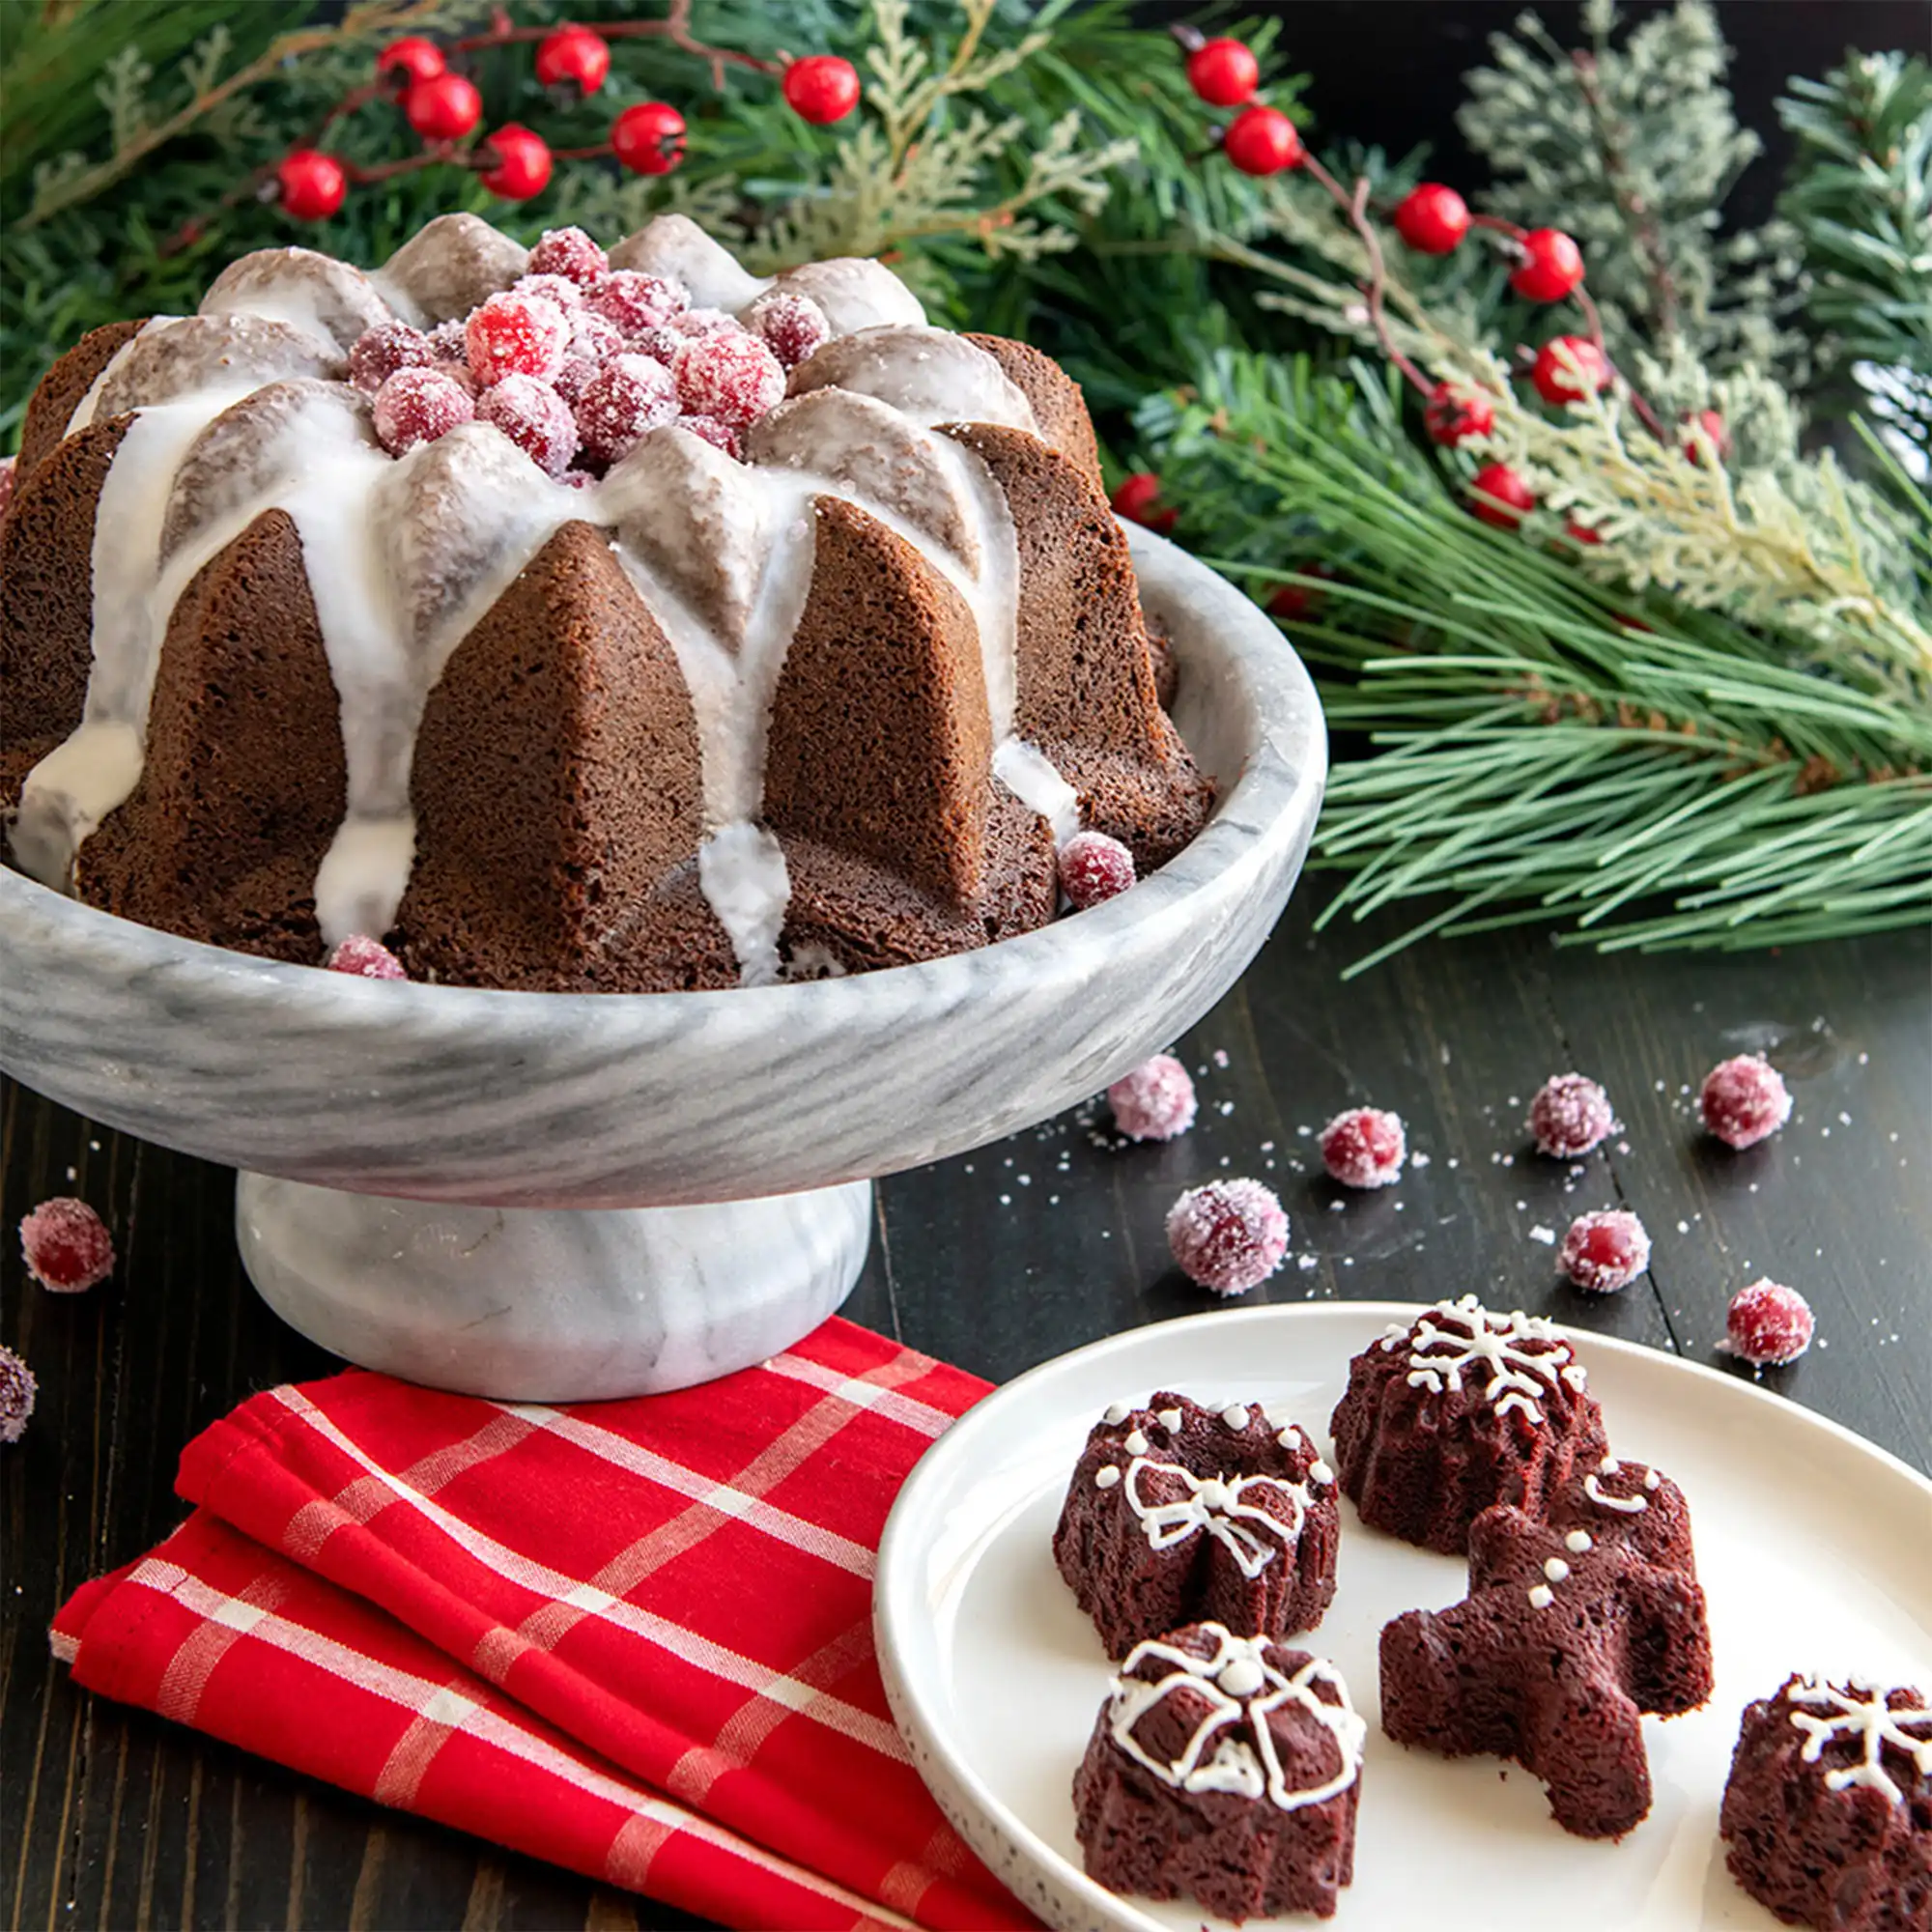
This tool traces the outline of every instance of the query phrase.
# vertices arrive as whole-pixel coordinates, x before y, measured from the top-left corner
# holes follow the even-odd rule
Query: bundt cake
[[[13,864],[94,905],[192,939],[313,965],[353,936],[384,940],[417,980],[522,989],[639,992],[766,982],[922,960],[1036,927],[1058,913],[1056,847],[1084,827],[1122,840],[1145,874],[1200,830],[1213,796],[1164,712],[1127,546],[1102,497],[1094,437],[1077,385],[1024,344],[929,327],[916,297],[876,262],[828,260],[760,280],[683,216],[662,216],[611,251],[567,229],[527,250],[469,213],[434,219],[373,274],[301,247],[259,251],[229,266],[193,315],[98,328],[49,369],[31,401],[0,537],[0,790]]]

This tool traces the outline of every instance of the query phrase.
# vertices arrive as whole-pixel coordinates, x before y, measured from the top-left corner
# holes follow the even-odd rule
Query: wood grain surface
[[[1293,1219],[1293,1256],[1262,1298],[1427,1298],[1469,1291],[1713,1363],[1729,1294],[1764,1271],[1801,1287],[1818,1314],[1817,1347],[1770,1384],[1932,1469],[1932,955],[1922,935],[1726,958],[1598,957],[1525,935],[1420,947],[1351,985],[1336,978],[1360,934],[1313,935],[1293,910],[1243,981],[1178,1049],[1199,1075],[1200,1123],[1169,1148],[1115,1148],[1096,1108],[882,1185],[873,1256],[846,1313],[995,1379],[1127,1326],[1198,1311],[1208,1301],[1168,1264],[1161,1222],[1178,1189],[1216,1174],[1253,1174],[1277,1185]],[[631,1927],[696,1922],[328,1789],[70,1687],[44,1640],[51,1612],[83,1578],[138,1556],[185,1514],[171,1484],[183,1444],[251,1392],[332,1366],[267,1311],[242,1275],[233,1241],[231,1175],[100,1129],[10,1083],[5,1091],[0,1334],[39,1374],[40,1406],[24,1442],[0,1452],[0,1924],[20,1927]],[[11,1228],[35,1202],[58,1192],[83,1195],[109,1218],[122,1259],[113,1281],[83,1297],[54,1298],[28,1285]],[[1794,1081],[1796,1116],[1781,1136],[1739,1156],[1699,1136],[1690,1108],[1697,1081],[1716,1059],[1764,1047]],[[1398,1109],[1426,1160],[1383,1195],[1345,1198],[1321,1178],[1310,1136],[1334,1110],[1361,1099]],[[1558,1284],[1548,1244],[1577,1211],[1618,1204],[1640,1211],[1656,1241],[1652,1275],[1620,1296],[1592,1301]],[[1577,1176],[1530,1154],[1520,1122],[1539,1081],[1575,1065],[1608,1085],[1625,1130]]]

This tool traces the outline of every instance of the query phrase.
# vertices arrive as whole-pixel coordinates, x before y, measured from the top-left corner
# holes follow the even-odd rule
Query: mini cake
[[[1688,1508],[1678,1488],[1653,1470],[1608,1459],[1552,1498],[1547,1521],[1505,1504],[1485,1511],[1470,1528],[1468,1597],[1445,1611],[1409,1611],[1384,1627],[1379,1647],[1382,1726],[1394,1741],[1454,1756],[1487,1754],[1514,1758],[1545,1782],[1556,1822],[1578,1836],[1620,1837],[1647,1816],[1652,1795],[1639,1714],[1677,1716],[1706,1702],[1714,1681],[1705,1603],[1695,1577]]]
[[[1932,1709],[1921,1691],[1855,1678],[1839,1683],[1794,1674],[1773,1696],[1746,1707],[1719,1819],[1728,1868],[1743,1889],[1786,1922],[1837,1932],[1921,1932],[1932,1923]]]
[[[1072,1476],[1053,1543],[1058,1567],[1096,1628],[1110,1657],[1120,1658],[1139,1641],[1197,1620],[1213,1620],[1243,1635],[1276,1636],[1316,1628],[1333,1597],[1339,1522],[1332,1472],[1297,1424],[1242,1403],[1210,1409],[1176,1393],[1160,1392],[1145,1409],[1117,1404],[1093,1430]]]
[[[1072,1790],[1088,1876],[1112,1889],[1165,1900],[1185,1896],[1229,1920],[1296,1912],[1332,1917],[1339,1889],[1350,1883],[1365,1728],[1335,1667],[1303,1652],[1204,1622],[1139,1644],[1127,1657],[1100,1712]]]
[[[1480,1512],[1500,1501],[1541,1517],[1547,1497],[1565,1486],[1573,1466],[1587,1467],[1605,1453],[1605,1443],[1599,1405],[1587,1391],[1587,1376],[1559,1330],[1543,1318],[1492,1312],[1467,1295],[1428,1308],[1409,1325],[1396,1324],[1351,1362],[1349,1385],[1330,1421],[1341,1485],[1366,1523],[1429,1548],[1451,1553],[1463,1551],[1470,1524]]]

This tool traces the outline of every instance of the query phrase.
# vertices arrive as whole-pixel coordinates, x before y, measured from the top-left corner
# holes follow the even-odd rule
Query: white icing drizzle
[[[1252,1578],[1299,1537],[1311,1497],[1305,1486],[1264,1475],[1199,1479],[1179,1464],[1154,1461],[1138,1452],[1129,1463],[1123,1494],[1155,1551],[1167,1549],[1204,1530],[1228,1549],[1246,1577]],[[1168,1502],[1151,1502],[1140,1494],[1140,1480],[1146,1470],[1179,1481],[1186,1493]],[[1288,1499],[1293,1513],[1290,1522],[1243,1500],[1249,1492],[1271,1491]]]
[[[1115,1679],[1109,1716],[1110,1733],[1117,1747],[1171,1787],[1192,1792],[1212,1791],[1267,1801],[1285,1812],[1322,1804],[1346,1791],[1359,1776],[1367,1726],[1349,1700],[1346,1684],[1332,1664],[1311,1658],[1290,1677],[1267,1660],[1268,1638],[1236,1636],[1217,1622],[1199,1626],[1215,1638],[1215,1651],[1206,1659],[1162,1638],[1138,1643]],[[1331,1776],[1311,1788],[1289,1787],[1267,1719],[1274,1711],[1293,1701],[1324,1726],[1335,1742],[1339,1766]],[[1175,1690],[1183,1687],[1206,1702],[1208,1708],[1177,1758],[1157,1759],[1143,1747],[1134,1732],[1142,1719]],[[1138,1665],[1151,1659],[1173,1664],[1175,1669],[1152,1681],[1133,1674]],[[1331,1690],[1339,1701],[1332,1702],[1317,1693],[1318,1684]]]
[[[1104,1423],[1110,1426],[1117,1426],[1127,1419],[1132,1410],[1128,1404],[1122,1402],[1117,1402],[1109,1406],[1103,1416]]]
[[[1308,1473],[1310,1480],[1319,1485],[1327,1486],[1334,1482],[1334,1474],[1332,1468],[1323,1460],[1318,1459],[1310,1465]]]
[[[1587,1531],[1573,1528],[1565,1537],[1565,1546],[1574,1553],[1585,1553],[1594,1547],[1594,1541]]]
[[[1554,1593],[1548,1584],[1539,1584],[1530,1588],[1527,1594],[1528,1601],[1532,1607],[1539,1609],[1548,1608],[1553,1602]]]
[[[1407,1384],[1435,1393],[1461,1392],[1464,1368],[1488,1377],[1482,1394],[1499,1416],[1515,1410],[1536,1425],[1545,1419],[1538,1398],[1557,1384],[1559,1373],[1574,1365],[1577,1378],[1570,1386],[1581,1389],[1584,1376],[1560,1332],[1547,1320],[1515,1311],[1505,1316],[1486,1309],[1472,1293],[1455,1301],[1440,1301],[1406,1328],[1393,1323],[1380,1344],[1387,1350],[1406,1339],[1409,1344]],[[1518,1345],[1527,1341],[1551,1343],[1550,1349],[1530,1351]]]
[[[1116,1486],[1121,1480],[1121,1473],[1119,1467],[1113,1464],[1104,1464],[1097,1469],[1094,1476],[1095,1487],[1101,1490],[1108,1490]]]
[[[1807,1734],[1800,1755],[1805,1763],[1818,1763],[1828,1743],[1856,1743],[1862,1752],[1857,1762],[1826,1771],[1824,1781],[1833,1792],[1856,1785],[1882,1791],[1893,1806],[1904,1803],[1904,1792],[1883,1766],[1882,1749],[1888,1745],[1909,1757],[1919,1779],[1932,1778],[1932,1736],[1915,1738],[1903,1726],[1932,1724],[1932,1708],[1891,1709],[1887,1689],[1861,1679],[1851,1680],[1849,1695],[1815,1673],[1785,1690],[1787,1703],[1811,1708],[1790,1710],[1790,1722]]]
[[[1178,1408],[1169,1408],[1158,1411],[1156,1419],[1170,1435],[1179,1433],[1182,1424],[1182,1412]]]
[[[1621,1514],[1634,1515],[1645,1512],[1648,1507],[1648,1498],[1643,1493],[1622,1498],[1608,1493],[1602,1486],[1600,1475],[1617,1473],[1622,1466],[1615,1456],[1605,1456],[1599,1469],[1586,1477],[1583,1486],[1585,1493],[1599,1507]],[[1647,1472],[1643,1487],[1648,1491],[1656,1491],[1659,1479],[1655,1470]]]
[[[93,425],[99,397],[107,383],[119,370],[136,345],[147,332],[180,319],[174,316],[156,315],[146,320],[116,351],[95,379],[71,414],[63,430],[63,439]]]

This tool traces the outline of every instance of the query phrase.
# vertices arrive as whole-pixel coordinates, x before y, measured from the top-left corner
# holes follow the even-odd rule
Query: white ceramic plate
[[[1716,1652],[1716,1695],[1699,1713],[1644,1723],[1656,1798],[1650,1818],[1620,1844],[1578,1840],[1554,1825],[1539,1781],[1498,1759],[1445,1760],[1394,1746],[1379,1731],[1376,1647],[1382,1624],[1402,1610],[1459,1601],[1466,1566],[1364,1528],[1345,1499],[1336,1603],[1306,1646],[1338,1662],[1370,1727],[1353,1882],[1331,1924],[1378,1932],[1689,1931],[1700,1927],[1772,1928],[1776,1922],[1728,1880],[1716,1827],[1741,1709],[1803,1666],[1932,1685],[1932,1483],[1858,1436],[1747,1382],[1626,1342],[1576,1336],[1617,1452],[1672,1475],[1689,1497]],[[1184,1932],[1204,1923],[1200,1907],[1115,1896],[1083,1876],[1069,1787],[1111,1671],[1094,1633],[1055,1570],[1049,1537],[1085,1433],[1107,1406],[1170,1386],[1201,1399],[1285,1404],[1321,1445],[1351,1357],[1412,1306],[1356,1303],[1255,1308],[1148,1326],[1064,1355],[1000,1389],[950,1430],[919,1463],[895,1505],[881,1546],[874,1605],[879,1655],[894,1712],[935,1796],[975,1849],[1018,1895],[1055,1926]]]

